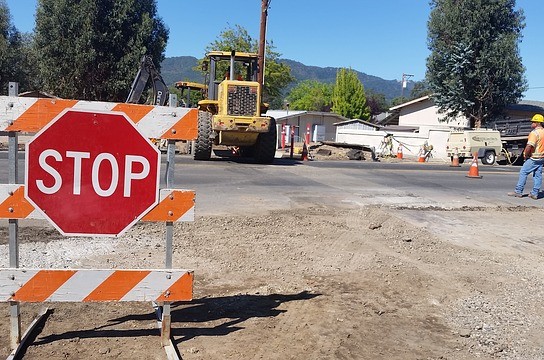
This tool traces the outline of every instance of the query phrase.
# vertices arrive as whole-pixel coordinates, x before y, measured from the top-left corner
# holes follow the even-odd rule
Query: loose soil
[[[302,212],[276,211],[257,216],[202,217],[191,223],[175,224],[174,267],[195,270],[194,301],[172,304],[173,342],[184,360],[214,359],[544,359],[543,279],[544,235],[536,231],[530,215],[532,208],[440,210],[368,207],[362,208],[338,208],[325,206],[309,208]],[[51,303],[49,315],[24,353],[24,359],[167,359],[161,346],[153,307],[147,303],[75,304]],[[51,228],[32,225],[20,227],[20,266],[47,268],[160,268],[164,261],[164,228],[157,224],[139,223],[120,239],[82,238],[62,238]],[[9,308],[2,303],[0,313],[0,354],[9,355]],[[44,304],[21,304],[21,311],[24,330]],[[4,227],[0,247],[0,259],[7,259],[6,231]]]

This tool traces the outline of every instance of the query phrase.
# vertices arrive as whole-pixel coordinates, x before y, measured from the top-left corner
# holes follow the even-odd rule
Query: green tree
[[[239,25],[235,25],[234,27],[228,27],[220,33],[218,37],[205,48],[206,53],[213,51],[229,51],[233,50],[241,52],[251,52],[256,53],[258,50],[258,40],[252,38],[246,29]],[[266,56],[270,56],[268,48]]]
[[[388,110],[389,106],[384,94],[376,93],[371,91],[367,91],[366,98],[368,106],[369,107],[371,116],[375,116]]]
[[[265,60],[264,84],[263,95],[263,101],[269,103],[271,108],[281,108],[283,91],[294,79],[291,74],[291,70],[289,66],[279,62],[280,53],[276,52],[273,42],[267,42]],[[218,38],[208,45],[205,49],[206,53],[213,50],[222,51],[231,51],[233,50],[243,52],[258,53],[258,40],[252,38],[247,31],[241,25],[237,25],[233,28],[229,27],[219,34]]]
[[[22,91],[33,89],[33,80],[35,77],[33,70],[35,68],[30,61],[36,58],[30,55],[31,49],[31,35],[21,33],[12,25],[10,12],[4,0],[0,0],[0,93],[6,93],[8,84],[11,81],[19,83],[19,90]]]
[[[396,97],[391,100],[391,107],[397,106],[407,102],[411,100],[410,99],[404,96],[398,96],[400,97]]]
[[[518,44],[521,39],[521,31],[524,27],[524,16],[522,10],[515,10],[515,0],[431,0],[431,12],[428,24],[428,45],[431,53],[427,60],[427,79],[435,102],[446,121],[454,119],[461,113],[470,121],[471,127],[478,128],[502,111],[507,104],[517,103],[526,87],[524,69],[519,53]]]
[[[177,98],[180,103],[180,106],[187,107],[197,107],[198,102],[204,99],[204,95],[202,91],[193,89],[189,89],[185,88],[182,95],[181,90],[173,85],[169,86],[169,90],[170,94],[176,94]],[[189,93],[189,101],[187,101],[187,96]]]
[[[297,84],[289,93],[286,99],[290,104],[290,108],[294,110],[317,111],[325,111],[331,107],[332,103],[332,96],[333,84],[323,83],[316,80],[306,80]]]
[[[36,32],[35,36],[36,50],[39,60],[39,73],[44,90],[61,97],[90,100],[125,101],[143,55],[151,55],[158,69],[164,57],[163,53],[168,37],[168,30],[161,19],[157,16],[156,0],[129,0],[121,1],[101,0],[39,0],[36,15]]]
[[[352,119],[356,118],[363,120],[368,120],[370,116],[370,110],[367,104],[363,83],[358,78],[356,72],[351,69],[341,68],[337,71],[336,82],[333,89],[332,103],[333,103],[332,111],[347,118]]]
[[[431,89],[429,87],[428,83],[425,81],[417,81],[419,82],[415,82],[414,86],[411,91],[410,94],[410,99],[416,99],[424,96],[431,95],[432,93]]]

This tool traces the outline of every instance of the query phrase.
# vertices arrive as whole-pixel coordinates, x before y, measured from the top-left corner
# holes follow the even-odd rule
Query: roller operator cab
[[[203,67],[206,72],[207,93],[204,100],[199,101],[198,108],[204,112],[199,116],[198,125],[198,136],[195,144],[194,155],[195,160],[210,160],[213,145],[224,145],[235,149],[237,153],[243,156],[253,157],[258,163],[271,163],[274,159],[277,141],[276,134],[276,124],[274,119],[264,115],[267,110],[267,104],[262,103],[262,89],[257,80],[258,66],[258,55],[251,53],[214,51],[207,54]]]

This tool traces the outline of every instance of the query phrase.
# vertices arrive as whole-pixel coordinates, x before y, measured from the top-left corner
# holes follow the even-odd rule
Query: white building
[[[294,130],[296,142],[303,141],[306,135],[308,128],[311,142],[326,141],[336,142],[336,126],[333,124],[347,119],[335,113],[329,112],[301,111],[283,110],[267,110],[266,115],[275,118],[278,129],[278,136],[280,139],[282,128],[285,126],[287,141],[289,144],[290,131]]]
[[[392,135],[393,143],[393,151],[396,152],[399,145],[403,146],[403,156],[417,156],[421,147],[425,144],[433,146],[435,156],[442,157],[446,156],[445,146],[449,133],[453,130],[468,128],[469,124],[467,118],[461,117],[452,122],[443,122],[439,121],[443,116],[438,113],[438,108],[428,95],[391,108],[392,115],[387,118],[390,124],[395,125],[375,126],[363,125],[361,120],[353,120],[337,123],[336,142],[365,145],[376,148],[376,153],[380,153],[384,139],[388,135]],[[360,125],[354,126],[355,122]]]

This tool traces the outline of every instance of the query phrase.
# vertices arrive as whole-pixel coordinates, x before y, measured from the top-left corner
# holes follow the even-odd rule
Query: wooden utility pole
[[[264,70],[265,62],[266,40],[266,26],[267,20],[268,10],[271,0],[261,0],[262,3],[261,6],[260,35],[258,57],[258,65],[259,69],[258,76],[258,81],[262,88],[264,84]]]

